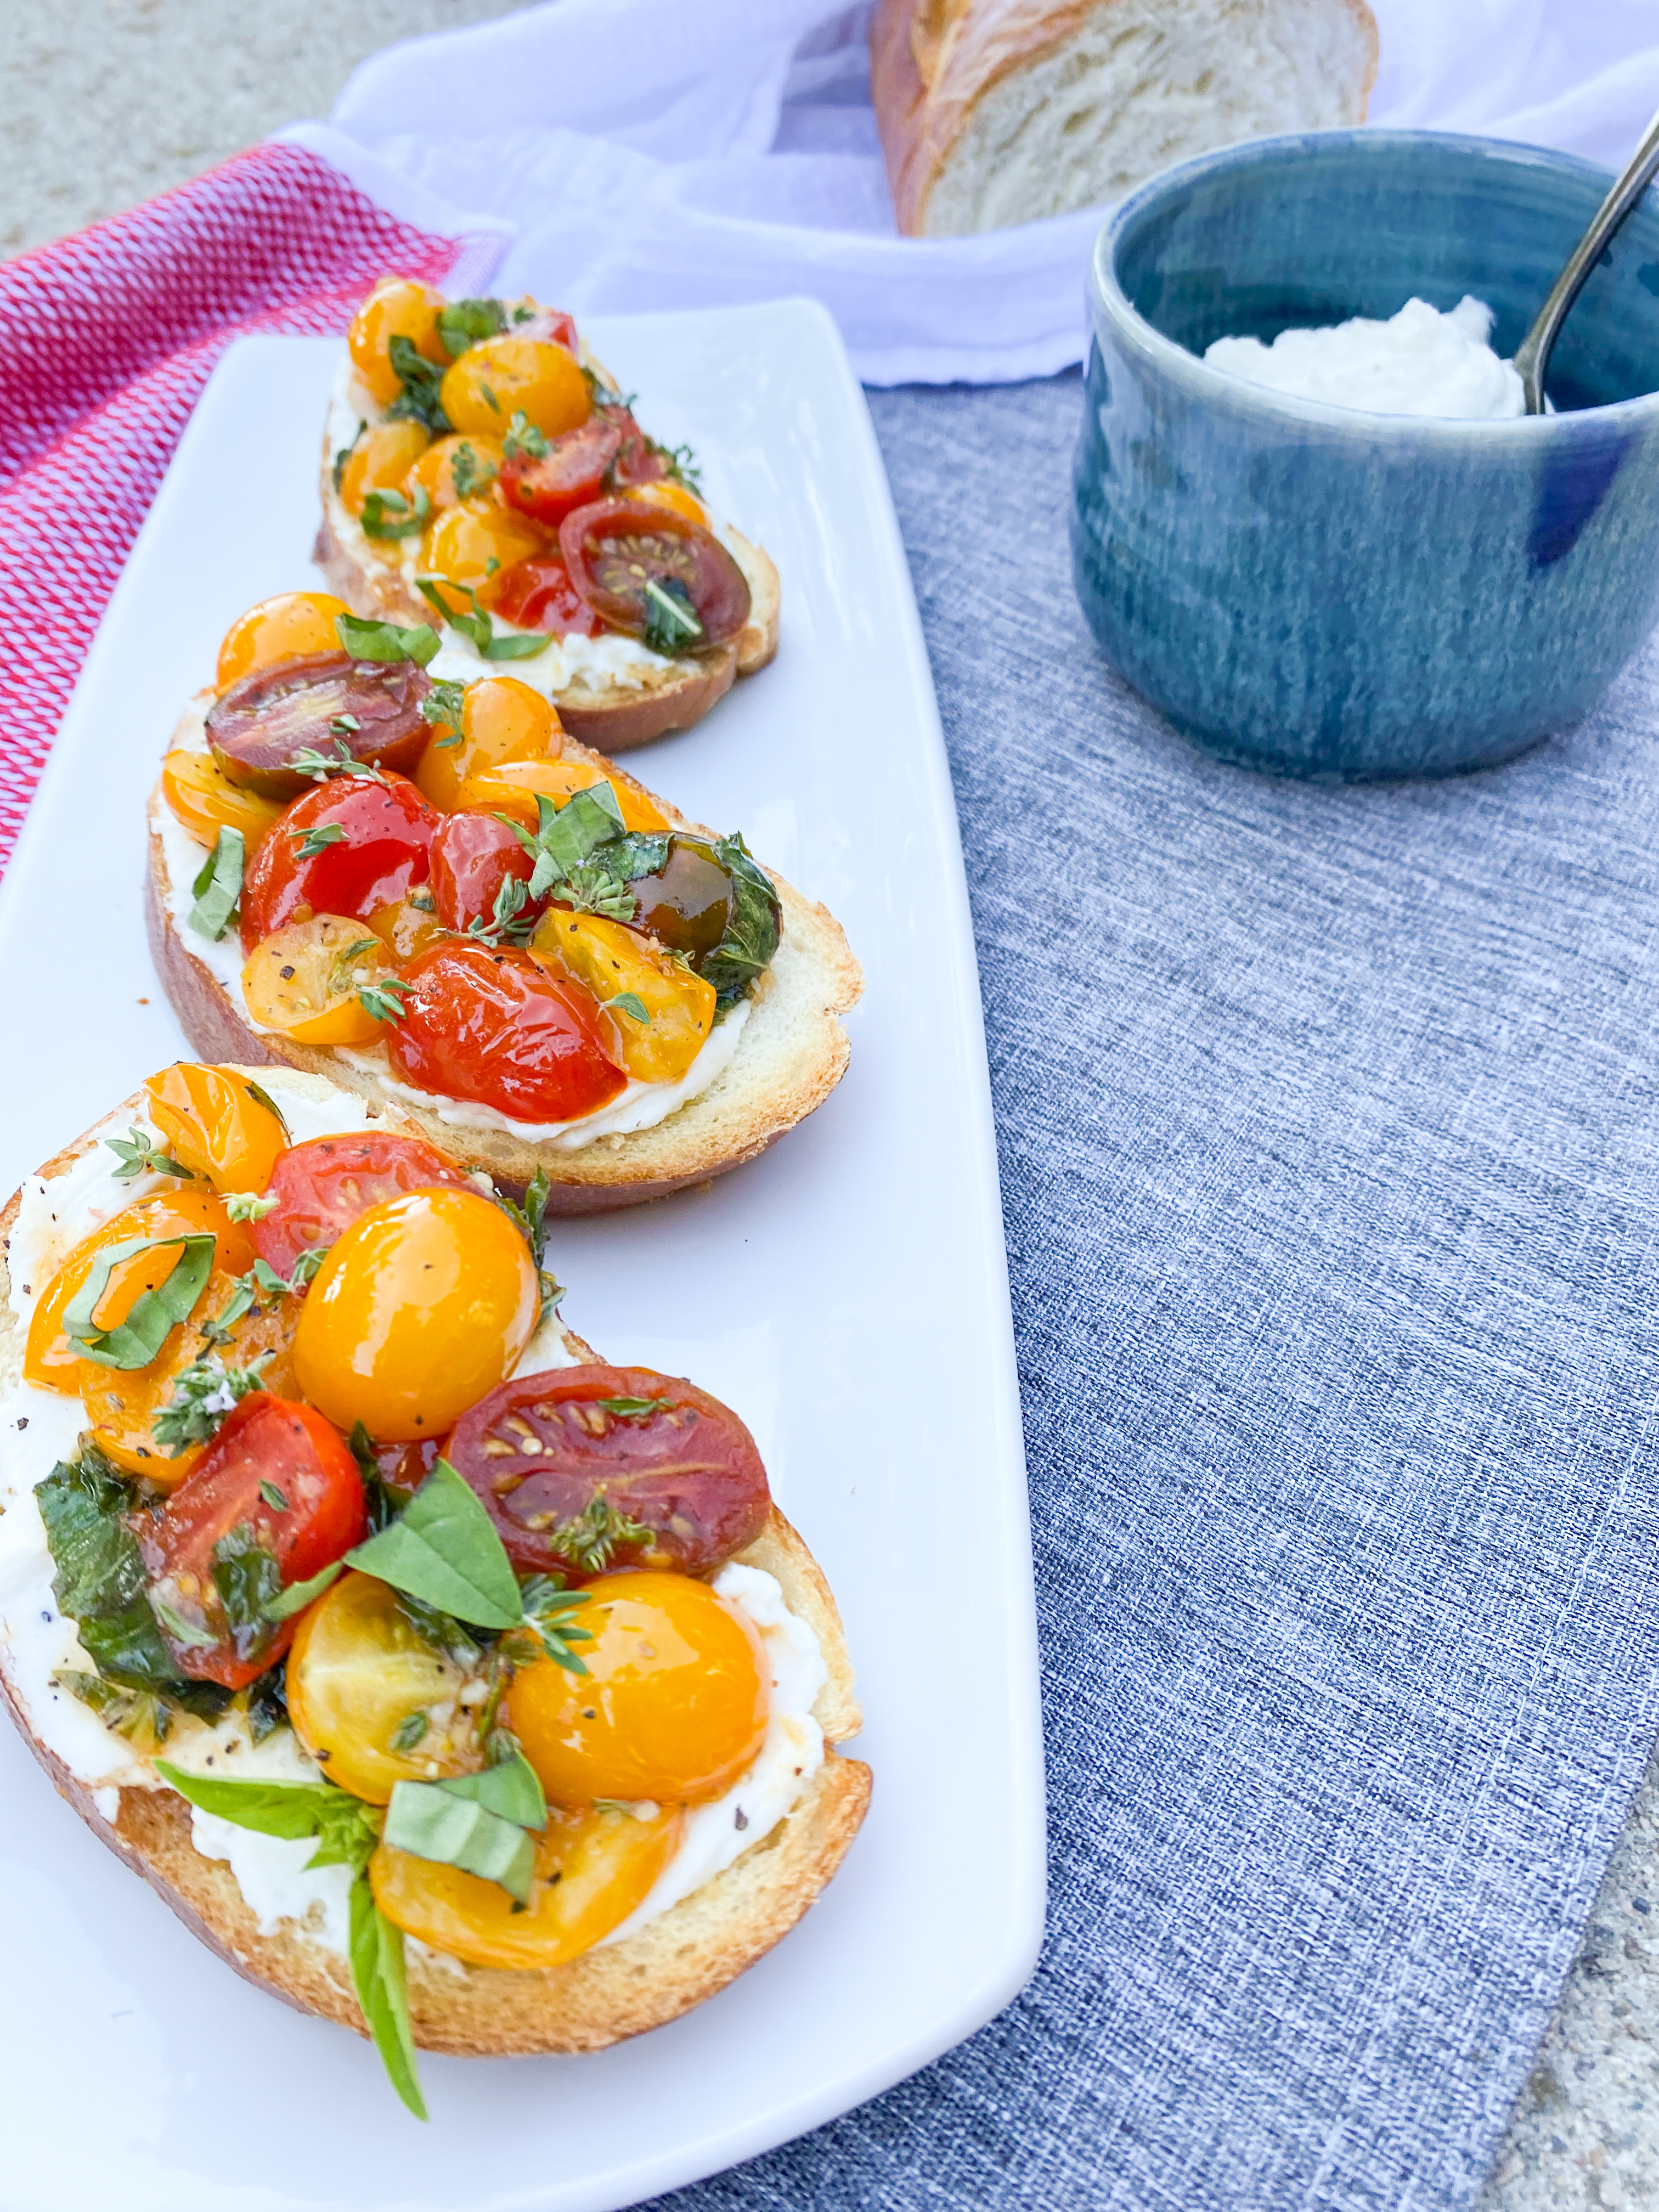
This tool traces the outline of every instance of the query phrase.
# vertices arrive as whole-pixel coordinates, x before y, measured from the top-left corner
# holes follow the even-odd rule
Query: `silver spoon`
[[[1514,365],[1522,378],[1528,415],[1544,413],[1544,380],[1551,351],[1561,327],[1589,275],[1612,239],[1659,171],[1659,116],[1656,115],[1625,170],[1615,182],[1560,275],[1514,357]]]

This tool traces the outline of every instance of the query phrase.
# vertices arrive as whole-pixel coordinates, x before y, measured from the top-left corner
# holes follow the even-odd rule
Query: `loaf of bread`
[[[878,0],[870,27],[872,93],[900,231],[912,236],[948,237],[998,228],[1115,201],[1146,178],[1181,160],[1254,137],[1361,123],[1378,62],[1377,26],[1365,0]]]

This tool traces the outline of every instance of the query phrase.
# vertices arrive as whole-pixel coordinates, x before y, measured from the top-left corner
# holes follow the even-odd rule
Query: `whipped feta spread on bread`
[[[649,1083],[631,1079],[605,1107],[579,1121],[528,1123],[513,1119],[489,1105],[416,1090],[394,1078],[383,1045],[361,1050],[336,1047],[342,1059],[356,1070],[374,1074],[390,1096],[432,1112],[441,1123],[460,1129],[500,1129],[526,1141],[569,1152],[655,1127],[711,1087],[729,1066],[738,1047],[753,1002],[744,998],[717,1020],[689,1068],[674,1082]],[[194,882],[208,854],[157,793],[150,803],[150,826],[160,839],[167,872],[167,910],[179,940],[213,977],[251,1031],[263,1030],[249,1012],[242,983],[244,955],[234,926],[216,941],[189,926]],[[198,701],[183,719],[173,741],[177,750],[208,754],[202,705]]]
[[[52,1591],[54,1569],[33,1491],[90,1424],[82,1401],[23,1383],[14,1371],[0,1407],[0,1667],[20,1715],[38,1740],[90,1793],[105,1820],[115,1820],[121,1790],[167,1787],[147,1759],[52,1677],[60,1670],[92,1671],[74,1622],[59,1613]],[[644,1899],[603,1943],[623,1942],[726,1869],[789,1814],[824,1760],[824,1735],[811,1710],[826,1680],[826,1664],[813,1627],[789,1610],[774,1576],[735,1561],[720,1571],[712,1587],[751,1621],[769,1664],[770,1697],[765,1737],[752,1765],[721,1797],[692,1809],[679,1844]],[[109,1116],[71,1165],[52,1178],[29,1177],[7,1246],[16,1343],[24,1342],[37,1299],[74,1247],[118,1211],[171,1186],[154,1172],[118,1178],[118,1159],[105,1140],[137,1128],[159,1139],[143,1116],[123,1111]],[[349,1869],[342,1864],[308,1869],[316,1839],[293,1841],[238,1826],[193,1808],[191,1839],[202,1856],[227,1862],[262,1935],[291,1924],[328,1950],[347,1952]],[[184,1772],[253,1780],[318,1782],[323,1776],[287,1725],[254,1743],[244,1713],[234,1708],[214,1723],[179,1714],[167,1739],[166,1758]],[[276,1067],[261,1075],[295,1141],[373,1130],[382,1120],[363,1102],[313,1078]],[[556,1314],[546,1315],[514,1370],[520,1375],[580,1364]]]

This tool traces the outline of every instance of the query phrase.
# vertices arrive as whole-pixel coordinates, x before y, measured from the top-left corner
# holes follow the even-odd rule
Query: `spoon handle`
[[[1656,115],[1627,166],[1616,180],[1557,281],[1513,360],[1522,381],[1527,413],[1535,415],[1544,412],[1544,382],[1550,353],[1561,326],[1589,276],[1609,242],[1659,171],[1659,113]]]

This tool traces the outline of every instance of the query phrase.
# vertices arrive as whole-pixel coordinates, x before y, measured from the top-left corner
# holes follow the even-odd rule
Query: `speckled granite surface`
[[[0,10],[0,255],[46,241],[184,179],[295,118],[325,114],[356,62],[387,42],[510,12],[499,0],[356,0],[346,9],[313,0],[264,0],[257,11],[228,10],[221,0],[58,0],[51,11]],[[1482,2212],[1564,2212],[1659,2203],[1659,1763],[1644,1783],[1568,1986],[1482,2200]]]

